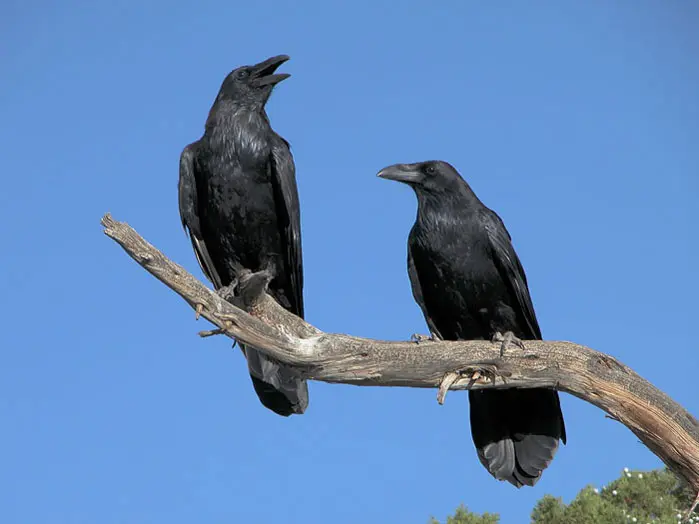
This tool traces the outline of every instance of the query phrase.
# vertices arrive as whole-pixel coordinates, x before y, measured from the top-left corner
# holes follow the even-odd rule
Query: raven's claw
[[[238,286],[239,281],[236,277],[229,285],[219,288],[215,293],[221,298],[227,301],[231,301],[235,295],[235,291]]]
[[[492,340],[493,343],[501,342],[500,351],[500,356],[503,357],[510,344],[514,344],[523,350],[527,349],[526,348],[523,341],[514,335],[513,331],[508,331],[504,333],[497,332],[493,335]]]

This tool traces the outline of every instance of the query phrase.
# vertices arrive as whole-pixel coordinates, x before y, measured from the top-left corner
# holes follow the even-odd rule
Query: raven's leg
[[[229,285],[219,288],[216,292],[217,295],[224,300],[233,304],[236,305],[235,298],[235,291],[240,281],[236,276]],[[232,347],[233,348],[237,345],[237,340],[234,339]]]
[[[243,268],[237,268],[236,275],[229,285],[219,288],[216,292],[221,298],[239,307],[241,299],[244,307],[251,305],[261,298],[261,296],[265,293],[270,282],[274,278],[275,274],[272,267],[267,268],[256,272]]]
[[[267,290],[269,283],[274,279],[275,274],[272,269],[268,268],[253,273],[251,272],[241,276],[239,279],[239,293],[246,307],[253,306],[263,297]]]
[[[222,299],[232,303],[235,296],[235,290],[238,285],[239,279],[235,277],[230,284],[222,287],[214,291]],[[203,304],[197,304],[195,308],[195,319],[198,320],[202,313],[204,308]]]
[[[493,335],[492,340],[493,343],[501,342],[500,351],[500,356],[503,357],[510,344],[513,344],[519,347],[523,350],[527,349],[526,348],[523,341],[514,335],[514,332],[508,331],[504,333],[497,332]]]
[[[223,299],[230,302],[235,297],[235,291],[238,286],[240,279],[237,277],[232,280],[230,284],[222,287],[216,290],[217,295]]]
[[[272,279],[274,275],[268,270],[264,270],[254,273],[246,269],[239,269],[237,275],[229,285],[219,288],[216,292],[220,297],[238,307],[246,308],[254,304],[265,292],[269,283]],[[234,340],[232,347],[235,347],[238,341]]]

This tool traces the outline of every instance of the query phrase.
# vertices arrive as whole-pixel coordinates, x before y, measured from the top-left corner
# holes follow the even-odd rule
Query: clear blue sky
[[[206,327],[178,297],[141,269],[101,232],[99,220],[105,211],[125,220],[174,260],[201,276],[178,216],[176,191],[180,150],[201,135],[206,115],[224,76],[233,68],[285,52],[293,58],[282,68],[293,76],[278,87],[267,108],[274,127],[293,144],[301,196],[307,319],[324,330],[398,340],[426,329],[405,275],[406,239],[417,205],[410,189],[375,178],[377,170],[391,163],[443,158],[456,166],[484,201],[504,218],[527,272],[538,317],[546,338],[572,340],[615,355],[699,416],[697,335],[699,146],[699,4],[690,1],[602,2],[263,2],[9,2],[0,21],[3,188],[0,192],[2,363],[0,370],[0,519],[4,524],[301,523],[424,523],[431,514],[442,518],[462,502],[477,511],[499,511],[504,524],[525,523],[535,501],[547,492],[568,500],[587,483],[600,485],[618,476],[621,467],[654,468],[661,464],[630,432],[595,408],[565,394],[562,399],[569,439],[536,488],[518,490],[492,479],[477,461],[470,435],[466,394],[451,394],[443,408],[435,402],[435,391],[311,384],[311,403],[305,416],[283,419],[260,407],[240,353],[225,338],[199,339],[195,333]]]

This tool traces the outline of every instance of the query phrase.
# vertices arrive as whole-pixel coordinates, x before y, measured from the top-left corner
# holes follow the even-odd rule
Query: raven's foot
[[[266,269],[253,273],[246,273],[240,277],[238,289],[244,305],[248,308],[253,307],[262,299],[267,290],[269,284],[275,275],[270,271]]]
[[[505,377],[511,374],[506,370],[501,368],[501,362],[493,360],[475,363],[445,374],[440,382],[437,397],[438,404],[443,404],[447,393],[454,383],[463,378],[468,378],[467,390],[475,384],[485,384],[494,383],[497,377],[501,377],[504,383]]]
[[[216,292],[217,295],[224,300],[231,302],[235,296],[235,292],[239,284],[239,281],[236,277],[229,285],[219,288]]]
[[[509,331],[504,333],[497,332],[493,335],[492,340],[493,343],[501,342],[500,351],[500,356],[503,357],[510,344],[514,344],[523,350],[527,349],[526,348],[523,341],[515,336],[513,332]]]
[[[424,342],[431,342],[437,340],[433,332],[429,336],[420,334],[419,333],[415,333],[411,335],[410,339],[411,341],[416,343],[417,344]]]

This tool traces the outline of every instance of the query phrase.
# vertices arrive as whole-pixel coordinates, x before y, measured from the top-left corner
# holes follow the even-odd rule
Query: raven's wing
[[[222,286],[221,280],[210,256],[202,235],[199,217],[195,153],[197,143],[195,142],[185,147],[181,154],[180,159],[178,190],[179,209],[183,227],[188,234],[192,243],[197,260],[202,270],[217,290]]]
[[[273,142],[271,164],[275,196],[277,215],[280,221],[286,269],[291,288],[292,297],[288,297],[292,304],[293,312],[302,318],[304,317],[303,291],[303,272],[299,198],[295,174],[295,166],[288,142],[276,134]]]
[[[408,273],[411,285],[412,292],[414,299],[419,306],[422,312],[431,334],[436,336],[441,339],[443,338],[437,329],[433,321],[429,315],[425,304],[419,279],[419,275],[413,258],[411,248],[409,243],[408,248],[408,257],[407,261],[408,269]]]
[[[511,237],[500,217],[493,211],[486,208],[481,218],[488,236],[493,253],[493,259],[503,280],[509,288],[512,295],[517,301],[518,310],[526,324],[522,329],[526,330],[530,339],[542,339],[541,333],[528,288],[525,272],[511,242]]]

